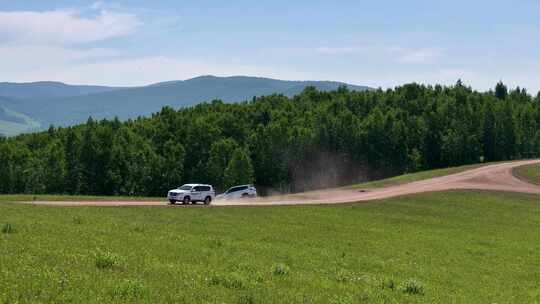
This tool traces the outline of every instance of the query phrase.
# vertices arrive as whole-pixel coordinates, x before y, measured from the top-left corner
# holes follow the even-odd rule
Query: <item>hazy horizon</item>
[[[488,1],[437,3],[416,0],[403,3],[384,1],[378,3],[351,1],[337,3],[330,1],[273,1],[269,3],[201,1],[193,2],[160,1],[153,3],[142,1],[32,1],[0,3],[0,81],[11,82],[56,81],[72,84],[119,86],[141,86],[170,80],[184,80],[203,75],[228,76],[240,75],[287,80],[326,80],[366,86],[388,88],[411,82],[450,85],[460,79],[475,89],[482,91],[491,89],[499,80],[511,87],[521,86],[534,95],[540,90],[540,77],[536,72],[540,66],[540,41],[533,39],[540,30],[540,21],[536,16],[540,3],[531,1],[509,4],[503,1]]]
[[[391,89],[408,84],[416,83],[422,85],[430,86],[441,85],[451,86],[456,83],[449,83],[445,84],[441,83],[424,83],[412,81],[389,87],[373,86],[366,86],[360,83],[354,83],[339,81],[328,79],[281,79],[269,77],[249,75],[227,75],[223,76],[209,75],[201,75],[183,79],[174,79],[148,83],[140,85],[136,85],[118,86],[99,83],[72,83],[63,81],[45,80],[41,80],[24,82],[0,81],[0,84],[4,83],[19,84],[48,83],[46,82],[59,83],[71,86],[98,86],[116,88],[124,88],[128,89],[130,88],[145,87],[163,83],[188,81],[192,79],[203,77],[232,78],[236,77],[257,78],[295,82],[333,82],[342,83],[355,86],[364,86],[373,89]],[[497,83],[493,83],[493,87],[489,87],[485,89],[478,89],[465,82],[462,83],[466,86],[471,86],[472,89],[481,92],[493,91]],[[535,92],[529,92],[528,93],[534,96]],[[515,89],[515,87],[510,87],[507,89]],[[460,80],[462,79],[457,79],[456,82]],[[524,88],[518,85],[517,87]],[[540,94],[539,90],[538,94]]]

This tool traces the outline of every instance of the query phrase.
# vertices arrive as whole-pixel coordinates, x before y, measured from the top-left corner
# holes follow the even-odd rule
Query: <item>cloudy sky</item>
[[[189,0],[149,1],[138,0],[124,1],[58,1],[24,0],[26,1],[0,1],[0,81],[23,82],[45,80],[56,80],[74,84],[141,85],[162,81],[190,78],[201,75],[246,75],[299,80],[334,80],[376,87],[390,87],[408,82],[452,84],[459,78],[476,89],[487,90],[500,79],[512,86],[520,85],[535,94],[540,90],[540,0],[507,1],[435,0],[384,1],[250,0],[227,1]]]

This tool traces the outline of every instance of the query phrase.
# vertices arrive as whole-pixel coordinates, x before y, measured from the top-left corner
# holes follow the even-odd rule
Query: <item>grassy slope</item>
[[[6,116],[4,119],[0,119],[0,134],[3,134],[7,136],[11,136],[16,135],[20,133],[29,131],[36,130],[41,126],[40,123],[33,119],[28,116],[21,113],[10,110],[6,108],[2,108]],[[10,120],[7,119],[10,118]]]
[[[138,302],[201,303],[501,303],[532,303],[540,301],[540,261],[537,254],[540,250],[540,206],[538,196],[468,191],[433,193],[387,200],[383,202],[334,206],[307,206],[236,208],[169,208],[133,207],[117,208],[53,207],[10,204],[0,204],[0,226],[7,222],[11,223],[16,232],[0,236],[0,302],[61,302],[84,303]],[[409,295],[397,289],[382,288],[381,281],[392,278],[399,285],[412,277],[425,285],[425,295]],[[112,269],[97,269],[95,256],[100,250],[118,255],[119,266]],[[289,271],[286,275],[273,274],[275,264],[285,264]]]
[[[438,177],[462,172],[468,170],[480,167],[486,165],[493,164],[491,163],[484,164],[477,164],[454,167],[439,169],[424,171],[402,175],[386,179],[369,182],[351,186],[347,186],[347,188],[379,188],[399,185],[421,180],[423,180]]]
[[[24,202],[33,201],[76,201],[119,201],[166,201],[166,197],[148,197],[126,196],[89,196],[53,195],[41,195],[21,194],[17,194],[9,195],[2,194],[0,197],[0,202],[17,202],[26,201]]]
[[[540,185],[540,165],[528,165],[524,166],[518,167],[513,170],[514,175],[517,177],[530,183]]]

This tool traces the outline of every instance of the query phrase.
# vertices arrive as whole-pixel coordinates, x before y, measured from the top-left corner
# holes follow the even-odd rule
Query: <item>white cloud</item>
[[[476,89],[489,90],[501,79],[511,86],[519,85],[528,89],[531,93],[536,94],[539,88],[540,78],[530,76],[540,65],[531,64],[531,68],[507,72],[505,78],[488,71],[480,73],[472,69],[462,68],[431,68],[421,71],[415,69],[367,70],[362,72],[338,70],[300,69],[293,66],[286,68],[264,65],[249,65],[236,62],[214,62],[198,59],[184,59],[162,56],[153,56],[134,58],[122,58],[121,53],[108,49],[65,49],[61,47],[39,46],[17,47],[0,47],[0,80],[16,81],[21,82],[44,80],[53,80],[79,84],[100,84],[124,86],[144,85],[162,81],[191,78],[197,76],[209,74],[220,76],[245,75],[295,80],[333,80],[376,87],[391,87],[411,82],[452,85],[459,79]]]
[[[136,16],[130,14],[113,12],[105,10],[101,10],[93,16],[83,16],[80,11],[70,10],[54,10],[41,12],[31,11],[0,11],[0,41],[4,43],[29,44],[67,45],[94,42],[116,37],[123,36],[132,33],[140,23]]]
[[[105,3],[102,1],[96,1],[89,7],[92,9],[96,10],[100,10],[104,8],[105,7]]]
[[[41,58],[31,58],[30,53],[31,48],[26,51],[21,49],[16,52],[23,55],[15,62],[23,63],[25,58],[30,60],[25,63],[4,66],[2,54],[14,54],[14,49],[0,48],[0,65],[4,67],[0,71],[0,79],[8,79],[9,81],[26,82],[42,80],[51,80],[79,84],[101,84],[121,86],[128,86],[145,85],[157,82],[192,78],[201,75],[215,75],[220,76],[245,75],[292,79],[306,79],[310,76],[293,70],[276,69],[272,67],[247,65],[230,62],[212,62],[195,59],[186,60],[163,56],[132,58],[119,58],[115,53],[108,50],[98,49],[74,51],[57,48],[40,47],[41,56],[45,57],[50,56],[50,60],[46,61]],[[12,59],[14,57],[8,57],[5,61]]]
[[[69,49],[57,46],[39,45],[27,45],[25,46],[12,46],[0,47],[0,61],[3,67],[9,66],[11,62],[15,66],[22,66],[20,67],[31,66],[40,62],[47,65],[55,65],[59,63],[64,63],[87,59],[108,57],[115,56],[119,54],[117,51],[111,49],[97,48],[89,48],[81,49],[71,48]]]
[[[49,80],[58,80],[57,75],[58,71],[74,66],[80,65],[88,62],[104,60],[112,57],[116,57],[120,54],[115,50],[99,48],[73,49],[68,49],[58,46],[34,45],[26,46],[12,46],[0,47],[0,78],[1,81],[15,81],[19,82]],[[71,82],[69,78],[62,81]],[[99,75],[94,75],[94,77],[99,77]]]
[[[436,62],[444,56],[444,50],[440,48],[418,48],[412,49],[399,47],[389,48],[390,54],[394,55],[396,61],[401,63],[420,64],[431,64]]]
[[[189,78],[205,74],[222,75],[257,75],[273,77],[282,77],[286,71],[260,66],[253,66],[230,62],[210,62],[193,58],[185,59],[162,56],[158,54],[134,58],[125,50],[92,47],[92,43],[129,34],[133,32],[140,23],[138,18],[133,14],[117,13],[122,9],[114,9],[114,12],[108,11],[104,2],[98,1],[90,6],[76,10],[62,10],[39,12],[32,11],[0,12],[0,80],[22,82],[45,80],[55,80],[69,83],[123,85],[143,85],[163,81]],[[295,75],[294,71],[289,75]]]
[[[334,55],[339,55],[356,53],[361,51],[365,49],[364,48],[355,46],[350,46],[352,47],[321,47],[315,48],[316,52],[321,53],[319,54]]]
[[[163,29],[179,26],[176,18],[169,19],[152,14],[152,18],[139,11],[111,5],[111,2],[97,1],[90,6],[76,10],[32,11],[0,12],[0,81],[19,81],[56,80],[70,83],[120,85],[141,85],[177,79],[184,79],[206,74],[222,76],[237,75],[247,75],[296,80],[335,80],[364,85],[390,87],[410,82],[453,84],[458,78],[478,89],[490,89],[500,78],[512,85],[521,85],[536,93],[539,88],[540,78],[536,76],[540,67],[539,63],[507,67],[473,66],[463,70],[463,63],[451,61],[445,49],[434,47],[391,47],[387,44],[365,45],[353,43],[333,46],[278,48],[267,48],[262,51],[261,57],[269,56],[271,60],[250,61],[249,57],[236,62],[228,62],[217,55],[212,62],[195,58],[184,58],[161,56],[159,48],[152,54],[135,58],[130,55],[130,49],[106,49],[94,47],[93,43],[134,33],[144,19],[147,26]],[[294,57],[302,58],[319,55],[320,65],[309,65],[295,62]],[[340,57],[346,58],[347,68],[341,64]]]

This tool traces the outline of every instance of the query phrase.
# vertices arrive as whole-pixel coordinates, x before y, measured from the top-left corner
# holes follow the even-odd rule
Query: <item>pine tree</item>
[[[248,184],[253,183],[254,177],[253,167],[250,159],[246,150],[242,148],[237,148],[234,152],[230,161],[225,171],[225,183],[226,187],[230,187],[235,185],[244,184]]]
[[[98,186],[98,170],[100,170],[99,166],[99,148],[96,128],[96,124],[91,116],[84,127],[83,135],[81,140],[80,153],[81,179],[80,188],[81,194],[97,194]]]
[[[65,154],[60,142],[56,140],[47,145],[45,149],[45,153],[41,156],[44,157],[44,174],[46,182],[45,189],[46,193],[59,194],[64,193],[66,177],[66,169]]]
[[[66,179],[64,185],[64,193],[73,194],[77,194],[80,192],[81,174],[80,151],[79,147],[80,143],[80,139],[78,135],[74,129],[68,127],[64,146],[65,153],[66,171]]]
[[[503,151],[504,159],[515,159],[516,144],[516,140],[515,119],[513,113],[513,107],[510,101],[506,101],[503,106],[501,116],[499,120],[501,123],[501,132],[503,135],[501,139],[503,139],[499,144],[502,151]]]
[[[495,88],[495,96],[500,100],[505,100],[508,94],[508,89],[505,84],[501,81],[499,82],[498,82]]]
[[[489,100],[486,104],[484,117],[483,134],[483,149],[484,161],[489,162],[497,160],[496,155],[497,142],[496,133],[496,126],[495,115],[492,103]]]
[[[11,187],[10,187],[12,180],[12,175],[11,177],[12,169],[12,156],[13,150],[11,146],[6,143],[0,143],[0,173],[1,171],[0,178],[0,193],[10,193]]]
[[[167,152],[165,158],[165,165],[163,168],[164,180],[161,187],[167,187],[167,189],[172,186],[180,185],[181,182],[184,176],[184,161],[186,152],[184,146],[180,143],[172,141],[168,141],[166,144],[167,148]]]
[[[218,190],[224,190],[226,186],[225,177],[225,172],[231,160],[234,153],[239,147],[238,143],[232,139],[225,139],[216,142],[212,144],[210,151],[210,156],[208,160],[207,167],[208,174],[209,178],[209,182]]]

